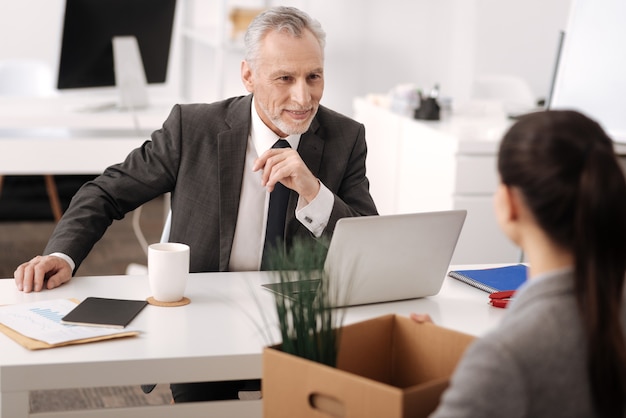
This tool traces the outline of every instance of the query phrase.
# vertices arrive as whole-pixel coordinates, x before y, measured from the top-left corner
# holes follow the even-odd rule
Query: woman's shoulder
[[[494,345],[510,352],[522,361],[531,363],[537,361],[537,357],[550,357],[550,353],[557,351],[570,351],[569,346],[579,347],[582,339],[582,327],[576,299],[573,289],[571,273],[565,273],[543,278],[522,288],[509,309],[505,318],[495,330],[483,337],[484,343]]]

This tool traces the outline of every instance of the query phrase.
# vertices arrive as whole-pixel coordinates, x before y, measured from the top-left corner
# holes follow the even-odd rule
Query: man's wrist
[[[296,218],[312,233],[319,238],[322,234],[328,223],[333,208],[334,200],[334,195],[329,189],[320,182],[320,189],[314,200],[305,204],[304,199],[301,195],[296,210]]]
[[[315,186],[311,187],[311,192],[308,193],[302,196],[306,203],[307,204],[311,203],[318,195],[320,191],[321,187],[320,185],[321,183],[319,179],[315,178]]]
[[[68,263],[70,267],[72,272],[74,271],[75,267],[75,263],[72,258],[65,254],[60,252],[54,252],[48,255],[51,256],[57,257],[62,259]]]

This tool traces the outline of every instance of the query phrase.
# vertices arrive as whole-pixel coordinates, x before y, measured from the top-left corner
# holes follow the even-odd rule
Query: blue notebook
[[[495,268],[467,270],[455,270],[448,273],[449,276],[489,293],[510,290],[516,290],[527,280],[528,267],[522,264],[508,266]]]

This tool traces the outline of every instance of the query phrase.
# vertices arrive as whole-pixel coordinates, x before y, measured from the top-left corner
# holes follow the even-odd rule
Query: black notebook
[[[125,328],[148,303],[144,300],[134,300],[112,299],[93,297],[88,297],[62,318],[61,322],[66,324],[120,328]]]
[[[489,293],[511,290],[517,290],[527,279],[527,266],[520,264],[495,268],[450,271],[447,275]]]

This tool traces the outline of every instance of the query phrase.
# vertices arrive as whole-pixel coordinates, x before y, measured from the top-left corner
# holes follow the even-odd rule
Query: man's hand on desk
[[[71,279],[72,273],[71,267],[66,261],[59,257],[53,256],[37,256],[29,261],[22,264],[15,270],[14,275],[16,285],[19,290],[27,293],[33,291],[41,291],[45,286],[48,290],[57,287]]]

